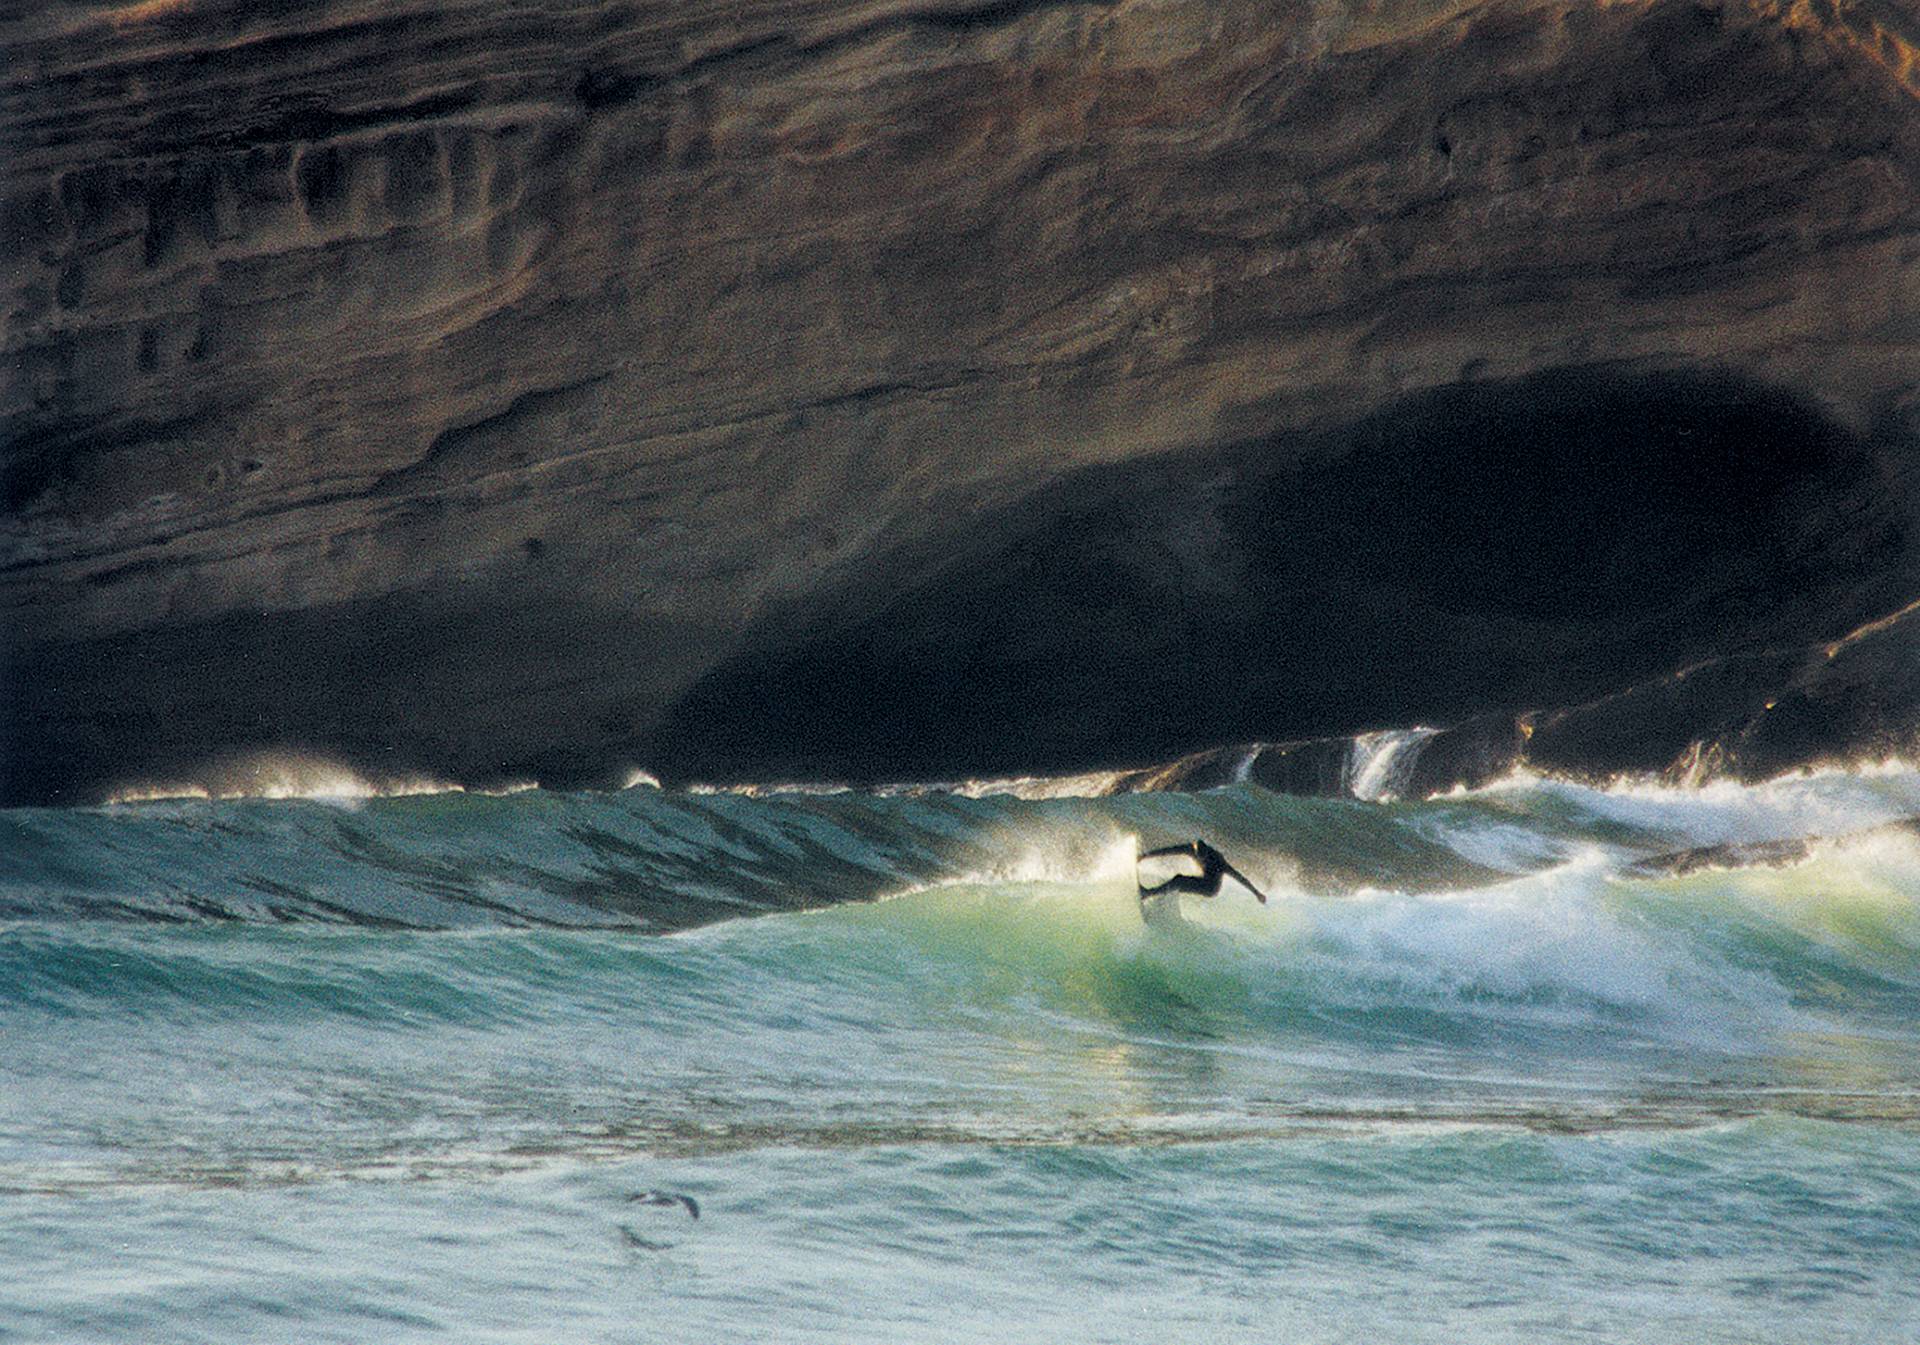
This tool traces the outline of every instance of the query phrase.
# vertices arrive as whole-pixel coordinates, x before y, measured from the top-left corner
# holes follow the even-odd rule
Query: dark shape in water
[[[1625,871],[1640,877],[1681,877],[1704,870],[1724,870],[1791,867],[1808,859],[1818,846],[1851,843],[1885,837],[1920,837],[1920,818],[1903,818],[1862,829],[1764,841],[1735,841],[1690,848],[1636,860]]]
[[[686,1194],[655,1191],[646,1191],[629,1194],[628,1203],[659,1207],[683,1206],[693,1219],[698,1220],[700,1216],[700,1208],[696,1199]]]
[[[676,1244],[647,1238],[641,1235],[629,1226],[623,1224],[618,1227],[626,1244],[640,1250],[655,1252],[673,1249]]]

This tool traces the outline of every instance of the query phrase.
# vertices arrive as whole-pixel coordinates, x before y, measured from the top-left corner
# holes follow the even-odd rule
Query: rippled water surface
[[[1891,1340],[1920,1338],[1920,845],[1920,774],[1886,769],[1700,790],[1588,789],[1527,779],[1428,803],[1297,800],[1250,788],[1107,799],[864,795],[453,795],[365,801],[178,802],[0,816],[0,1337],[30,1340],[1187,1340]],[[1238,889],[1149,927],[1131,888],[1134,846],[1210,837],[1274,897],[1264,908]]]

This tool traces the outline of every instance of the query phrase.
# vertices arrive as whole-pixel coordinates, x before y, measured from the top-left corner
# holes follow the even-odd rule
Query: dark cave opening
[[[198,624],[162,624],[79,643],[14,650],[0,705],[0,802],[82,802],[129,781],[189,778],[222,753],[293,750],[380,776],[415,773],[473,784],[533,778],[555,788],[616,783],[635,765],[673,781],[912,781],[1146,765],[1223,744],[1320,738],[1574,706],[1715,659],[1714,694],[1652,699],[1636,714],[1548,725],[1555,762],[1651,769],[1707,730],[1689,718],[1771,700],[1739,679],[1791,677],[1805,654],[1920,595],[1913,536],[1918,453],[1907,432],[1853,429],[1788,395],[1723,377],[1614,371],[1463,384],[1418,396],[1341,428],[1077,469],[1008,506],[934,509],[894,523],[906,540],[845,567],[740,632],[732,656],[714,663],[712,626],[580,602],[563,589],[531,587],[524,562],[472,584],[314,610],[238,613]],[[1808,702],[1803,727],[1753,760],[1778,764],[1914,717],[1898,666],[1878,677],[1892,700]],[[673,668],[707,669],[689,686]]]
[[[1569,703],[1725,654],[1832,638],[1913,596],[1911,460],[1793,397],[1718,375],[1582,370],[1459,385],[1415,397],[1347,428],[1079,471],[1010,509],[966,516],[949,532],[867,560],[824,597],[771,619],[673,708],[650,745],[650,757],[677,778],[922,779],[1138,764],[1225,742],[1310,737]]]

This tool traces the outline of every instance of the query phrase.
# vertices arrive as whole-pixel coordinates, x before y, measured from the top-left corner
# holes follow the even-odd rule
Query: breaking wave
[[[1022,1008],[1135,1032],[1281,1038],[1382,1052],[1449,1044],[1610,1060],[1633,1050],[1742,1051],[1839,1030],[1908,1039],[1920,976],[1920,772],[1819,773],[1758,786],[1592,788],[1524,777],[1442,799],[1392,804],[1282,796],[1245,784],[1207,792],[1080,797],[778,793],[450,794],[339,800],[177,800],[89,810],[14,810],[0,815],[0,904],[9,995],[80,1011],[88,1003],[147,992],[182,1004],[234,994],[283,1008],[354,1002],[359,1013],[497,1014],[563,992],[575,970],[646,953],[572,936],[543,947],[541,978],[485,940],[425,981],[407,970],[421,945],[394,943],[341,987],[307,965],[311,948],[223,965],[217,944],[138,943],[108,951],[73,925],[336,926],[379,931],[527,928],[682,933],[686,956],[724,961],[728,976],[795,982],[876,977],[984,1014]],[[1274,897],[1264,908],[1231,887],[1168,928],[1143,925],[1133,887],[1134,847],[1206,835]]]

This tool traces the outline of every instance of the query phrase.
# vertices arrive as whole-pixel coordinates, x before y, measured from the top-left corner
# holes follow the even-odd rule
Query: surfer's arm
[[[1266,904],[1268,900],[1267,896],[1259,889],[1242,873],[1229,863],[1223,863],[1222,867],[1225,873],[1229,875],[1254,894],[1261,904]]]
[[[1141,852],[1137,855],[1137,859],[1143,859],[1176,855],[1195,855],[1196,848],[1193,842],[1167,846]]]

